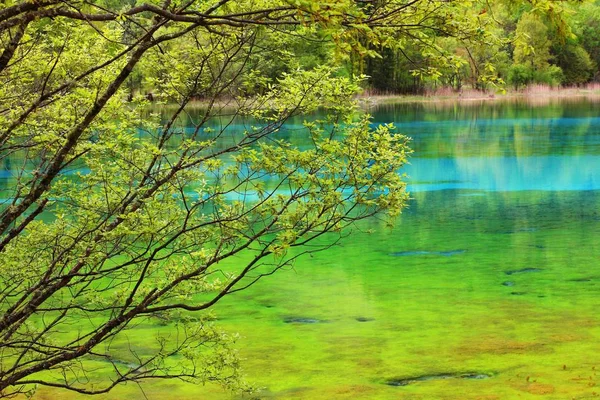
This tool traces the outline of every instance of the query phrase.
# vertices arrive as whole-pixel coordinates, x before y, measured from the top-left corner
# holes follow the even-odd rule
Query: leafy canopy
[[[5,1],[0,12],[0,159],[6,176],[0,209],[0,397],[29,393],[39,384],[89,394],[107,392],[120,383],[155,378],[177,378],[194,382],[216,381],[231,388],[245,387],[239,376],[239,365],[229,345],[236,338],[216,329],[209,308],[225,296],[242,290],[307,253],[322,250],[339,240],[354,221],[378,214],[397,215],[407,200],[405,186],[397,172],[408,156],[407,139],[395,133],[392,125],[371,127],[368,116],[358,114],[352,99],[362,78],[339,76],[337,64],[349,50],[365,48],[359,37],[385,42],[389,29],[413,25],[416,17],[409,12],[420,2],[388,1],[155,1],[141,2],[40,0],[36,1]],[[263,68],[261,61],[279,54],[292,58],[294,49],[307,47],[303,40],[328,42],[320,61],[288,68]],[[290,117],[311,115],[297,134],[310,139],[311,146],[301,148],[279,131]],[[156,327],[156,337],[148,344],[131,341],[146,323]],[[200,111],[190,114],[188,104],[201,98]],[[151,112],[163,105],[162,114]]]

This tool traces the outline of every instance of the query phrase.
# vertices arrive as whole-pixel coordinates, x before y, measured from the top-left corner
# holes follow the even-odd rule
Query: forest
[[[552,87],[567,86],[578,86],[599,80],[598,67],[600,63],[600,1],[555,2],[544,4],[537,2],[523,2],[498,0],[484,3],[463,2],[458,12],[467,14],[472,19],[479,21],[479,30],[474,36],[448,35],[443,30],[435,31],[435,39],[423,47],[420,40],[408,46],[399,45],[381,51],[379,57],[350,62],[347,67],[351,72],[358,71],[369,75],[369,88],[385,93],[413,94],[445,86],[459,92],[464,87],[483,90],[496,88],[500,83],[504,88],[517,90],[533,84],[540,84]]]
[[[278,36],[268,34],[274,46],[262,49],[251,61],[261,72],[263,79],[273,83],[281,74],[298,69],[310,69],[321,65],[334,64],[338,66],[337,74],[343,76],[365,76],[364,89],[373,94],[421,94],[445,88],[457,92],[466,88],[484,91],[518,91],[530,85],[544,85],[552,88],[581,86],[599,80],[598,67],[600,60],[600,2],[593,0],[555,1],[520,1],[516,0],[476,1],[469,0],[441,5],[431,2],[414,10],[412,26],[388,27],[388,36],[385,40],[364,34],[357,35],[354,43],[331,37],[326,30],[309,29],[300,35]],[[130,78],[128,83],[132,94],[141,91],[152,94],[154,87],[141,71]],[[251,95],[260,90],[254,82],[254,88],[237,88],[236,93],[241,92]]]

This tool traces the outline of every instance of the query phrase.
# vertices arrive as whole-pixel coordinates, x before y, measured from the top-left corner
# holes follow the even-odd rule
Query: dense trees
[[[478,89],[494,89],[507,83],[516,89],[532,83],[540,83],[552,86],[582,84],[594,80],[600,59],[600,46],[597,42],[600,11],[600,2],[590,0],[579,1],[529,0],[497,0],[484,2],[466,1],[455,5],[453,16],[461,19],[460,26],[470,28],[455,32],[448,32],[443,29],[422,30],[418,41],[397,41],[394,47],[381,51],[381,58],[352,63],[353,71],[360,65],[360,71],[370,76],[369,87],[381,92],[416,93],[442,86],[451,87],[457,91],[465,85]]]

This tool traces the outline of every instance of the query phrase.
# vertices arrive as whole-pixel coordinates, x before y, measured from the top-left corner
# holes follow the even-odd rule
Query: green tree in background
[[[556,46],[555,50],[557,67],[561,68],[564,78],[564,82],[571,85],[578,85],[588,82],[592,79],[596,69],[596,65],[587,52],[582,46],[570,43],[565,43],[567,44]]]
[[[459,29],[450,29],[439,21],[444,21],[443,12],[436,13],[426,29],[419,30],[418,38],[404,32],[394,35],[393,45],[374,47],[381,56],[376,58],[353,57],[348,69],[369,75],[368,87],[380,93],[419,93],[445,87],[459,92],[464,86],[480,90],[499,89],[506,80],[516,88],[521,88],[529,84],[538,83],[554,86],[565,85],[577,85],[588,82],[595,74],[598,63],[596,57],[599,48],[594,38],[598,36],[594,30],[598,13],[596,1],[522,0],[498,0],[485,2],[467,1],[443,9],[451,13]],[[566,62],[572,58],[574,63]]]
[[[517,65],[521,65],[528,68],[533,80],[540,74],[549,69],[552,56],[550,52],[551,44],[548,34],[548,29],[541,19],[539,15],[530,12],[523,15],[517,25],[515,33],[517,38],[515,42],[514,56],[514,60]]]
[[[576,13],[572,16],[573,26],[573,30],[577,39],[570,43],[571,46],[581,46],[587,52],[587,56],[578,49],[579,54],[578,61],[575,63],[580,67],[578,69],[585,71],[591,69],[592,78],[597,77],[598,66],[600,65],[600,7],[597,1],[580,5]],[[564,57],[565,64],[568,64],[568,58]],[[586,59],[591,59],[591,63]],[[581,76],[579,73],[577,76]]]

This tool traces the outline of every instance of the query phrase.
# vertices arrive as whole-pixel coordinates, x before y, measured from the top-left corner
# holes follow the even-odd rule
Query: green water
[[[524,102],[503,102],[460,105],[408,104],[384,106],[371,110],[377,122],[395,122],[399,131],[412,137],[415,152],[407,169],[413,199],[392,230],[377,220],[365,221],[343,244],[297,262],[293,269],[283,270],[248,290],[227,298],[215,308],[221,327],[242,334],[238,345],[248,380],[263,388],[263,392],[244,398],[287,399],[582,399],[596,398],[600,350],[600,265],[600,105],[582,100],[534,105]],[[143,392],[151,399],[233,399],[240,398],[215,386],[195,386],[174,382],[147,382]],[[143,398],[140,388],[129,384],[102,398]],[[41,390],[36,398],[56,398],[56,392]],[[152,336],[155,327],[148,327],[139,334]],[[405,386],[388,385],[408,378]]]

